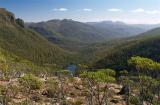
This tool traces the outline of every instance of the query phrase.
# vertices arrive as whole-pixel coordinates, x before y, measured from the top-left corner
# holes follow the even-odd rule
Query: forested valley
[[[3,8],[0,8],[0,104],[5,105],[160,105],[160,29],[157,25],[151,28],[142,28],[132,25],[117,22],[88,23],[84,23],[66,19],[62,20],[51,20],[46,22],[32,23],[25,23],[22,19],[18,18],[12,13]],[[108,24],[110,28],[104,27]],[[123,27],[123,31],[119,29]]]

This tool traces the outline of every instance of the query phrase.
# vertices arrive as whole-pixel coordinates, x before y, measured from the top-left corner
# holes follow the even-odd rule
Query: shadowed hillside
[[[106,49],[106,51],[101,52],[97,55],[103,55],[103,58],[100,60],[96,62],[94,66],[97,68],[103,68],[110,67],[116,69],[122,70],[123,69],[127,69],[127,61],[130,57],[135,56],[141,56],[146,57],[154,59],[152,60],[160,61],[160,29],[158,28],[153,30],[152,30],[148,32],[142,34],[138,36],[126,39],[121,40],[121,44],[115,46],[109,49]]]

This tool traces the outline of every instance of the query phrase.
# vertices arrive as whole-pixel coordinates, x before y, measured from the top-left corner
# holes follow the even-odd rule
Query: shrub
[[[39,80],[40,79],[35,76],[31,74],[27,74],[25,75],[19,79],[20,84],[24,87],[30,89],[28,90],[33,90],[40,89],[42,85],[42,82]]]
[[[139,99],[137,97],[133,96],[131,96],[130,99],[130,103],[134,105],[141,105],[139,103]]]
[[[55,91],[53,89],[49,88],[45,91],[47,92],[43,95],[45,95],[49,98],[54,98],[56,95]]]
[[[47,88],[46,93],[47,97],[52,98],[56,97],[58,89],[58,84],[55,80],[51,79],[50,78],[47,82]]]

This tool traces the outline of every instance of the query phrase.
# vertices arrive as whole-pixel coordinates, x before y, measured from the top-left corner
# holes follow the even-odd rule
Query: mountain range
[[[44,22],[34,23],[26,23],[26,26],[31,29],[35,31],[44,37],[48,39],[48,41],[52,42],[52,43],[56,44],[62,48],[69,50],[81,49],[83,47],[87,47],[85,46],[91,44],[95,43],[99,43],[108,41],[116,39],[124,38],[128,37],[135,36],[142,33],[152,29],[160,26],[160,25],[140,25],[136,24],[134,25],[130,24],[126,24],[122,22],[102,21],[104,22],[90,22],[84,23],[75,21],[73,20],[66,19],[62,20],[52,20]]]
[[[66,19],[62,20],[52,20],[44,22],[34,23],[26,23],[21,19],[16,19],[13,13],[10,12],[5,9],[0,9],[0,52],[4,52],[3,56],[8,55],[14,55],[10,57],[12,58],[16,57],[16,58],[25,60],[37,65],[43,66],[46,65],[55,65],[63,67],[67,65],[72,63],[77,64],[81,63],[83,64],[87,64],[94,68],[112,68],[118,70],[123,69],[127,69],[127,60],[132,56],[139,56],[148,57],[157,61],[160,61],[160,43],[159,45],[160,39],[160,30],[158,25],[127,24],[120,22],[105,21],[101,22],[90,22],[84,23]]]
[[[150,29],[143,28],[145,27],[140,27],[137,25],[138,26],[134,25],[126,24],[122,22],[105,21],[103,21],[101,22],[90,22],[86,23],[89,24],[95,27],[103,29],[107,31],[110,31],[111,33],[115,33],[114,38],[119,38],[128,37],[132,36],[137,35],[146,31]]]

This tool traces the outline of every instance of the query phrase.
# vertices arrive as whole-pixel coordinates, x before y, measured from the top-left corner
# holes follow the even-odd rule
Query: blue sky
[[[0,0],[0,7],[2,7],[7,9],[13,12],[16,16],[17,17],[19,17],[23,19],[27,22],[33,22],[44,21],[52,19],[65,19],[63,18],[71,19],[84,22],[91,21],[101,21],[108,20],[119,21],[123,21],[128,23],[137,24],[143,23],[150,24],[154,23],[152,24],[160,23],[160,0]]]

